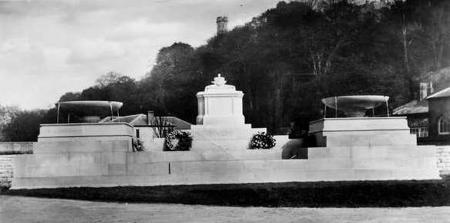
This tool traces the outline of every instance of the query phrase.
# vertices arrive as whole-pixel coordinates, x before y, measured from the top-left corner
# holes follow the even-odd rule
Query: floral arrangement
[[[139,139],[135,138],[137,139],[133,138],[132,141],[133,151],[144,151],[143,142]]]
[[[192,145],[192,137],[189,132],[179,131],[180,130],[176,130],[166,135],[165,140],[164,147],[164,151],[186,151],[190,149]]]
[[[273,148],[276,144],[276,140],[273,137],[273,136],[264,132],[259,132],[253,136],[251,140],[249,149],[269,149]]]

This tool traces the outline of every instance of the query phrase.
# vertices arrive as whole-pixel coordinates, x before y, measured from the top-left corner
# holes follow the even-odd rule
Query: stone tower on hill
[[[218,16],[216,20],[217,26],[217,35],[223,34],[223,33],[227,32],[227,30],[228,18],[225,16],[219,16],[219,18]]]

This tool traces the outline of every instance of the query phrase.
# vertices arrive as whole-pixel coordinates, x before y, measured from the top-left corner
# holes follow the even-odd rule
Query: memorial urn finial
[[[226,82],[225,78],[221,77],[221,76],[220,72],[217,77],[214,78],[214,81],[212,81],[213,84],[220,87],[220,86],[224,86],[226,83]]]

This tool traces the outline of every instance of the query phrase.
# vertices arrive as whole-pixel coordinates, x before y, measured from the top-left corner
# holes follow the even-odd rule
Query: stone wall
[[[11,185],[11,181],[13,176],[13,157],[22,154],[27,154],[32,153],[33,149],[33,142],[0,142],[0,188],[4,187],[8,187]]]
[[[441,176],[450,176],[450,146],[437,146],[437,163],[439,171]]]
[[[0,142],[0,155],[22,154],[32,153],[33,149],[33,142]]]
[[[12,164],[13,158],[21,155],[15,154],[17,155],[0,155],[0,187],[9,187],[11,184],[11,180],[13,176],[13,166]],[[440,172],[440,176],[450,176],[450,146],[437,146],[436,154],[437,156],[437,166]],[[178,165],[177,162],[170,162],[171,164],[172,174],[175,174],[179,168],[176,168],[177,166],[186,163],[180,161]],[[144,163],[134,161],[138,166],[138,170],[147,169],[142,167],[150,164],[146,163],[152,160],[149,158],[148,160],[143,162]],[[167,167],[166,162],[162,162],[158,164],[163,164],[162,170],[167,172]],[[145,158],[141,155],[145,155],[148,153],[142,153],[139,157]],[[253,163],[259,161],[252,161],[248,160],[247,162]],[[298,169],[299,163],[294,165],[297,167],[294,169]],[[177,155],[173,153],[168,153],[168,155]],[[208,169],[212,167],[208,167],[206,168],[200,168],[203,169]],[[174,160],[173,157],[167,161],[171,160],[172,161]],[[205,165],[208,163],[201,163],[201,165]],[[134,155],[138,155],[133,153],[127,153]],[[281,162],[279,161],[273,160],[273,162]],[[129,171],[134,170],[131,167]],[[280,163],[275,166],[279,167]],[[150,168],[155,171],[154,167]],[[14,148],[14,146],[10,146],[10,148]],[[135,173],[132,175],[140,175]],[[148,174],[145,170],[146,174]],[[280,173],[276,174],[279,175]]]
[[[11,185],[11,181],[13,176],[13,169],[12,160],[15,155],[0,155],[0,188],[4,187],[8,187]]]

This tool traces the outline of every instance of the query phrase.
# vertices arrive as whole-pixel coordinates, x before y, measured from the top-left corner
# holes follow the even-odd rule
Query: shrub
[[[164,149],[164,151],[186,151],[190,149],[192,145],[192,137],[189,132],[179,131],[180,130],[175,130],[167,135],[165,138]]]
[[[250,143],[250,149],[269,149],[273,148],[276,144],[276,140],[273,137],[273,136],[267,133],[263,132],[259,132],[253,136]]]

